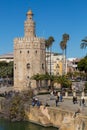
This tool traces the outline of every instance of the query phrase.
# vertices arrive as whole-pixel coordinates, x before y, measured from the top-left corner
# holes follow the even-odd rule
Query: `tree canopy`
[[[87,73],[87,56],[83,58],[83,60],[82,58],[78,64],[78,69],[81,71],[85,71],[83,72]]]
[[[64,33],[62,36],[62,41],[60,42],[60,46],[62,50],[65,50],[67,46],[67,42],[69,39],[69,34]]]
[[[13,77],[13,62],[10,62],[8,63],[4,61],[0,62],[0,77]]]

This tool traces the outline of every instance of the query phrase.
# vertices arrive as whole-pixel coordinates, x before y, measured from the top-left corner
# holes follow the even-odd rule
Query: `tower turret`
[[[33,14],[31,10],[29,10],[26,15],[27,15],[27,20],[26,20],[24,25],[25,31],[25,37],[35,37],[35,23],[32,18],[33,18]]]

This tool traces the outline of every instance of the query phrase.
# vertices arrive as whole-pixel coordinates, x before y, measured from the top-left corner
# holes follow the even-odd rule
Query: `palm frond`
[[[81,49],[85,49],[87,47],[87,43],[83,42],[85,43],[81,43],[80,46]]]
[[[63,51],[66,47],[66,42],[62,41],[61,40],[60,45],[60,46]]]

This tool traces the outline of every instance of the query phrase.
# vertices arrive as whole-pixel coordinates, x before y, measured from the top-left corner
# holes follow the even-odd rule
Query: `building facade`
[[[9,53],[1,55],[0,56],[0,62],[4,61],[8,63],[12,61],[13,61],[13,53]]]
[[[80,58],[68,58],[67,61],[67,72],[73,72],[71,73],[75,72],[79,72],[77,65],[78,67],[78,62],[82,59]]]
[[[62,75],[62,70],[63,66],[62,68],[63,62],[63,55],[60,53],[56,53],[52,52],[51,55],[51,61],[50,58],[50,52],[47,52],[46,55],[47,71],[48,73],[52,75]],[[50,62],[51,62],[51,63],[50,64]]]
[[[14,87],[20,90],[23,90],[28,88],[29,87],[36,87],[36,82],[30,78],[32,77],[32,76],[36,74],[45,74],[45,39],[36,37],[35,30],[35,22],[33,20],[33,14],[31,10],[27,12],[27,18],[24,24],[24,37],[22,38],[15,38],[14,41]]]

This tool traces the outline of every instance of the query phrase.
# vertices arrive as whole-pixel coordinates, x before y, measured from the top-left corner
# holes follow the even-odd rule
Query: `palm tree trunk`
[[[64,51],[63,49],[62,56],[63,56],[62,61],[62,74],[63,76],[65,72],[64,67],[65,69],[65,59],[64,55]]]
[[[67,51],[67,46],[65,49],[65,74],[67,74],[67,53],[66,55]]]
[[[46,56],[47,58],[46,53],[46,48],[45,51],[45,75],[47,71],[47,65]]]
[[[45,74],[48,73],[48,56],[49,56],[48,53],[46,55],[45,67],[46,69],[45,69]],[[48,51],[47,51],[48,52]]]
[[[50,77],[51,75],[51,70],[52,72],[51,67],[51,59],[52,47],[50,47]]]

